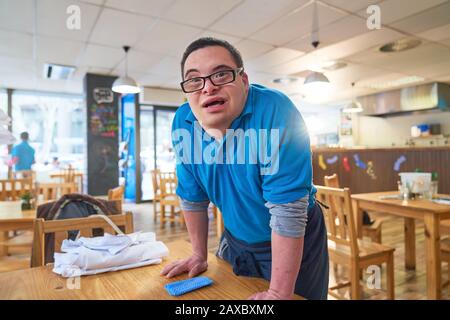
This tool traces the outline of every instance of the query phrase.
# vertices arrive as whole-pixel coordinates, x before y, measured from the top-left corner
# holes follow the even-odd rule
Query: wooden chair
[[[36,180],[36,172],[32,170],[21,170],[17,171],[11,171],[10,174],[10,178],[8,179],[31,179],[33,184]]]
[[[450,235],[450,220],[443,220],[440,224],[440,231],[443,236],[442,240],[441,241],[441,257],[442,261],[447,263],[448,265],[448,279],[443,285],[444,287],[447,286],[450,293],[450,237],[446,237]]]
[[[74,183],[76,184],[76,188],[75,192],[82,192],[83,180],[83,174],[79,172],[71,166],[69,164],[69,168],[64,169],[59,173],[55,173],[50,175],[50,177],[58,179],[60,183]]]
[[[163,226],[166,221],[174,222],[178,219],[184,226],[184,218],[181,210],[176,211],[176,207],[180,207],[178,196],[176,195],[177,179],[175,172],[160,172],[160,191],[161,193],[159,202],[161,207],[161,225]],[[170,206],[171,210],[170,217],[166,216],[166,206]]]
[[[72,182],[66,183],[36,183],[36,196],[37,200],[47,201],[50,200],[56,200],[65,194],[76,193],[78,189],[76,183]],[[41,194],[44,199],[38,199]]]
[[[124,186],[118,186],[118,187],[111,189],[108,190],[108,200],[119,200],[123,201],[124,193],[125,189]]]
[[[27,192],[33,193],[33,183],[31,177],[26,179],[10,179],[0,180],[0,201],[13,201],[20,200],[20,196]]]
[[[153,189],[153,200],[154,218],[154,222],[156,222],[157,218],[157,214],[161,212],[157,210],[157,205],[160,201],[161,197],[160,183],[161,173],[159,169],[154,169],[156,170],[151,170],[152,183]]]
[[[61,247],[62,239],[68,239],[68,231],[79,230],[81,235],[85,237],[92,237],[93,229],[103,229],[103,231],[112,234],[117,234],[108,222],[98,215],[94,215],[84,218],[54,220],[36,219],[34,226],[33,251],[33,254],[31,258],[31,267],[44,266],[45,248],[45,234],[54,233],[55,235],[55,252],[59,252]],[[125,233],[133,233],[133,219],[131,211],[126,213],[118,215],[109,215],[107,216],[113,223],[119,227],[123,227]]]
[[[367,242],[357,239],[355,220],[351,200],[351,194],[348,188],[340,189],[320,186],[316,186],[318,199],[328,205],[330,209],[324,209],[325,221],[326,221],[328,237],[328,248],[330,261],[339,265],[344,265],[350,269],[350,281],[336,284],[335,286],[329,288],[329,294],[337,298],[343,298],[333,291],[348,286],[351,288],[351,299],[361,299],[360,272],[372,265],[380,265],[386,262],[387,278],[387,295],[389,299],[394,299],[394,249],[375,242]]]
[[[382,223],[391,218],[387,217],[376,217],[378,218],[373,218],[374,222],[370,225],[363,225],[363,236],[369,237],[373,241],[378,243],[382,243]],[[332,174],[334,175],[324,177],[324,185],[328,187],[337,188],[341,188],[337,174]]]

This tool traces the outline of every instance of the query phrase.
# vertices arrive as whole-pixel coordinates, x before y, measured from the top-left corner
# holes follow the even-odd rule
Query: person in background
[[[13,147],[11,154],[12,158],[12,163],[15,167],[14,166],[15,171],[31,170],[31,166],[35,163],[35,150],[28,144],[29,136],[28,132],[22,132],[20,135],[22,142]]]
[[[58,159],[58,157],[53,157],[53,160],[51,164],[52,165],[52,169],[60,169],[60,163]]]

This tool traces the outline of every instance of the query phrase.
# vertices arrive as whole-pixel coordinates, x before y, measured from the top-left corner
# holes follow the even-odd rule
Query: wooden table
[[[212,254],[208,255],[208,269],[203,275],[208,277],[214,281],[212,285],[186,294],[179,297],[173,297],[169,295],[163,286],[168,283],[188,278],[186,274],[169,279],[160,275],[162,268],[171,261],[188,257],[191,253],[191,244],[180,239],[179,241],[167,243],[170,253],[169,258],[164,260],[162,264],[89,276],[84,276],[79,279],[79,289],[76,289],[76,279],[67,280],[52,272],[50,266],[27,269],[0,274],[0,299],[86,299],[90,300],[101,299],[200,299],[204,300],[233,299],[246,299],[252,294],[258,291],[267,290],[269,283],[265,280],[234,275],[230,265]]]
[[[405,267],[411,269],[415,269],[415,219],[424,220],[425,228],[426,257],[427,289],[427,295],[429,299],[441,299],[442,281],[440,247],[440,221],[446,219],[450,219],[450,205],[440,204],[435,203],[430,200],[419,199],[417,200],[383,199],[379,197],[397,195],[398,191],[391,191],[389,192],[383,192],[359,194],[352,195],[352,197],[357,215],[357,227],[358,237],[362,238],[363,211],[377,211],[403,217],[405,222]],[[448,195],[438,195],[441,197],[450,198]]]
[[[6,244],[8,240],[8,231],[28,230],[32,230],[34,221],[36,217],[36,210],[22,210],[14,204],[20,205],[20,201],[18,202],[13,201],[11,202],[7,202],[1,201],[0,204],[0,257],[6,255],[8,252],[8,247]]]

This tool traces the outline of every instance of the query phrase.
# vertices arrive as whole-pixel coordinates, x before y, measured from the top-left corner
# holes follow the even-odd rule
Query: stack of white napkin
[[[161,263],[163,257],[168,256],[169,252],[168,248],[160,241],[156,241],[154,232],[141,233],[137,232],[130,234],[112,235],[107,233],[103,236],[90,238],[81,237],[75,241],[71,240],[64,240],[61,247],[62,253],[54,253],[54,272],[64,277],[71,277],[96,274],[105,272],[114,271]]]

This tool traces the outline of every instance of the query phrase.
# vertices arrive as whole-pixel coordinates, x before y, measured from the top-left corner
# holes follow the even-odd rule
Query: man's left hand
[[[284,296],[274,291],[269,289],[269,290],[262,292],[260,292],[256,293],[249,297],[249,300],[291,300],[292,298],[292,296]]]

